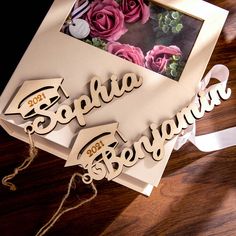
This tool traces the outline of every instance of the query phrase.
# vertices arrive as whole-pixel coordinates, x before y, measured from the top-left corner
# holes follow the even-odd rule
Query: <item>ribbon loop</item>
[[[174,150],[179,150],[188,140],[194,145],[201,151],[206,152],[214,151],[222,149],[236,145],[236,127],[234,127],[227,129],[207,134],[206,135],[196,136],[196,121],[194,124],[189,126],[182,134],[182,135],[177,138],[174,148]],[[222,86],[226,89],[227,84],[229,76],[229,71],[227,67],[223,65],[215,65],[207,74],[202,80],[199,84],[198,88],[200,88],[198,92],[203,90],[206,92],[217,85],[212,85],[207,87],[209,83],[212,78],[217,79]],[[195,99],[196,101],[196,96]]]

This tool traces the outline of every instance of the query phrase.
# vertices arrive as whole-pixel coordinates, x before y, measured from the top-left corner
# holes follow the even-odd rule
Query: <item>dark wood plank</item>
[[[150,198],[140,195],[133,191],[112,182],[101,181],[96,183],[99,195],[94,201],[74,211],[63,216],[55,226],[47,235],[189,235],[222,235],[227,236],[236,235],[236,146],[215,152],[202,153],[189,143],[180,150],[173,153],[160,184],[153,192]],[[10,192],[0,185],[0,232],[1,236],[24,235],[34,235],[37,231],[49,218],[57,207],[65,191],[71,175],[77,168],[64,168],[64,161],[41,150],[39,155],[30,168],[17,176],[14,181],[18,187],[17,192]],[[203,134],[234,126],[236,126],[236,62],[235,58],[236,52],[236,6],[234,0],[210,0],[209,2],[229,10],[230,14],[210,61],[207,71],[214,65],[219,63],[227,65],[231,71],[229,85],[233,91],[232,98],[226,101],[220,106],[197,122],[198,133]],[[27,153],[27,145],[11,137],[0,128],[0,178],[13,170],[15,166],[21,163]],[[91,190],[83,185],[73,196],[70,202],[78,200],[78,196],[84,198],[91,196]],[[6,76],[11,72],[12,68],[7,67],[4,72]],[[45,14],[48,6],[44,5]],[[26,8],[22,14],[27,14]],[[26,36],[30,41],[30,36]]]

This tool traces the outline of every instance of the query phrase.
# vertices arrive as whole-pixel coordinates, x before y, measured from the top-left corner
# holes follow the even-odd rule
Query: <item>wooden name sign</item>
[[[102,85],[100,77],[93,77],[90,82],[90,95],[82,95],[77,99],[74,100],[73,104],[69,105],[60,105],[56,112],[47,110],[52,106],[60,99],[63,94],[67,98],[69,97],[62,87],[61,84],[64,79],[60,78],[43,80],[35,80],[25,81],[8,107],[5,112],[6,115],[13,114],[20,114],[25,120],[36,116],[36,118],[25,127],[25,131],[32,133],[42,134],[46,134],[52,131],[56,127],[57,123],[63,124],[67,124],[75,117],[81,127],[86,126],[85,115],[87,114],[94,108],[98,108],[102,106],[102,102],[107,103],[111,102],[114,97],[121,97],[124,93],[131,92],[134,88],[138,88],[142,85],[143,81],[142,77],[138,77],[133,73],[126,73],[119,82],[116,75],[112,75],[108,82],[108,86]],[[59,89],[63,92],[60,96]]]
[[[115,135],[117,132],[123,141],[126,142],[125,138],[118,132],[118,123],[110,124],[82,130],[79,133],[66,163],[66,166],[79,165],[88,171],[83,177],[84,183],[90,183],[94,180],[100,180],[104,178],[110,180],[118,176],[122,171],[123,167],[130,167],[136,164],[139,159],[143,159],[145,156],[145,152],[150,153],[153,159],[157,161],[161,160],[164,156],[164,145],[167,140],[171,140],[174,136],[178,134],[189,125],[193,124],[195,120],[201,118],[205,113],[210,111],[217,105],[221,103],[220,99],[226,100],[230,97],[231,91],[229,88],[225,90],[223,86],[219,84],[206,93],[203,91],[199,91],[197,102],[193,102],[187,107],[178,112],[174,118],[163,122],[159,128],[156,123],[150,124],[151,139],[147,136],[143,136],[130,147],[124,148],[117,156],[115,149],[118,143]]]

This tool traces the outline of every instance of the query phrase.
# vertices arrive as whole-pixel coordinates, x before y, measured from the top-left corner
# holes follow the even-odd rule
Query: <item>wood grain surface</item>
[[[192,145],[188,143],[180,150],[173,153],[169,161],[159,186],[153,190],[152,196],[148,198],[118,184],[106,181],[96,182],[98,195],[95,200],[75,211],[65,214],[46,235],[54,235],[151,235],[218,235],[231,236],[236,235],[236,147],[228,148],[217,152],[205,153],[199,151]],[[68,182],[72,174],[77,171],[76,167],[64,168],[64,161],[41,150],[38,156],[29,169],[18,175],[14,181],[18,188],[14,193],[3,187],[0,187],[0,236],[27,235],[35,235],[39,229],[53,214],[66,190]],[[219,63],[228,66],[230,70],[229,86],[233,93],[231,98],[208,114],[204,118],[197,122],[197,130],[199,135],[231,127],[236,125],[236,19],[236,7],[235,0],[210,0],[209,2],[223,8],[228,9],[230,13],[222,33],[212,56],[206,72],[214,65]],[[20,29],[9,34],[7,39],[16,35],[19,40],[10,46],[10,42],[5,42],[10,48],[1,65],[1,78],[4,86],[7,79],[2,78],[10,75],[34,33],[52,1],[37,1],[45,3],[37,3],[33,2],[29,8],[37,6],[39,10],[32,13],[25,9],[19,13],[17,8],[14,12],[19,17],[21,13],[23,18],[19,18],[21,24],[25,23],[25,18],[31,21],[31,27],[28,34],[22,36]],[[18,165],[22,162],[27,153],[28,145],[11,137],[1,128],[0,133],[0,178],[8,174]],[[78,190],[74,191],[68,205],[91,196],[91,189],[81,184]]]

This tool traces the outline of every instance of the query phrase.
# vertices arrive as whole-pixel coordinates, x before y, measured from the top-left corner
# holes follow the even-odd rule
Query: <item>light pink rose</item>
[[[116,42],[110,42],[107,44],[107,48],[108,52],[134,63],[141,66],[144,66],[144,56],[142,51],[139,47],[135,47],[131,45],[127,44],[123,44]]]
[[[141,23],[144,24],[147,22],[150,16],[150,12],[149,7],[145,4],[143,0],[121,0],[121,9],[123,13],[125,16],[125,21],[128,23],[133,23],[138,21],[141,20]]]
[[[148,51],[145,57],[145,65],[147,68],[159,73],[162,73],[166,71],[166,68],[169,61],[172,56],[174,55],[178,56],[182,54],[180,49],[176,46],[169,46],[169,47],[161,45],[156,45],[152,50]]]
[[[122,12],[121,12],[119,8],[119,4],[113,0],[96,0],[91,3],[90,8],[85,18],[88,23],[89,23],[90,27],[90,35],[93,37],[97,37],[110,41],[115,41],[119,39],[123,34],[127,32],[127,29],[125,28],[124,21],[124,16]]]

